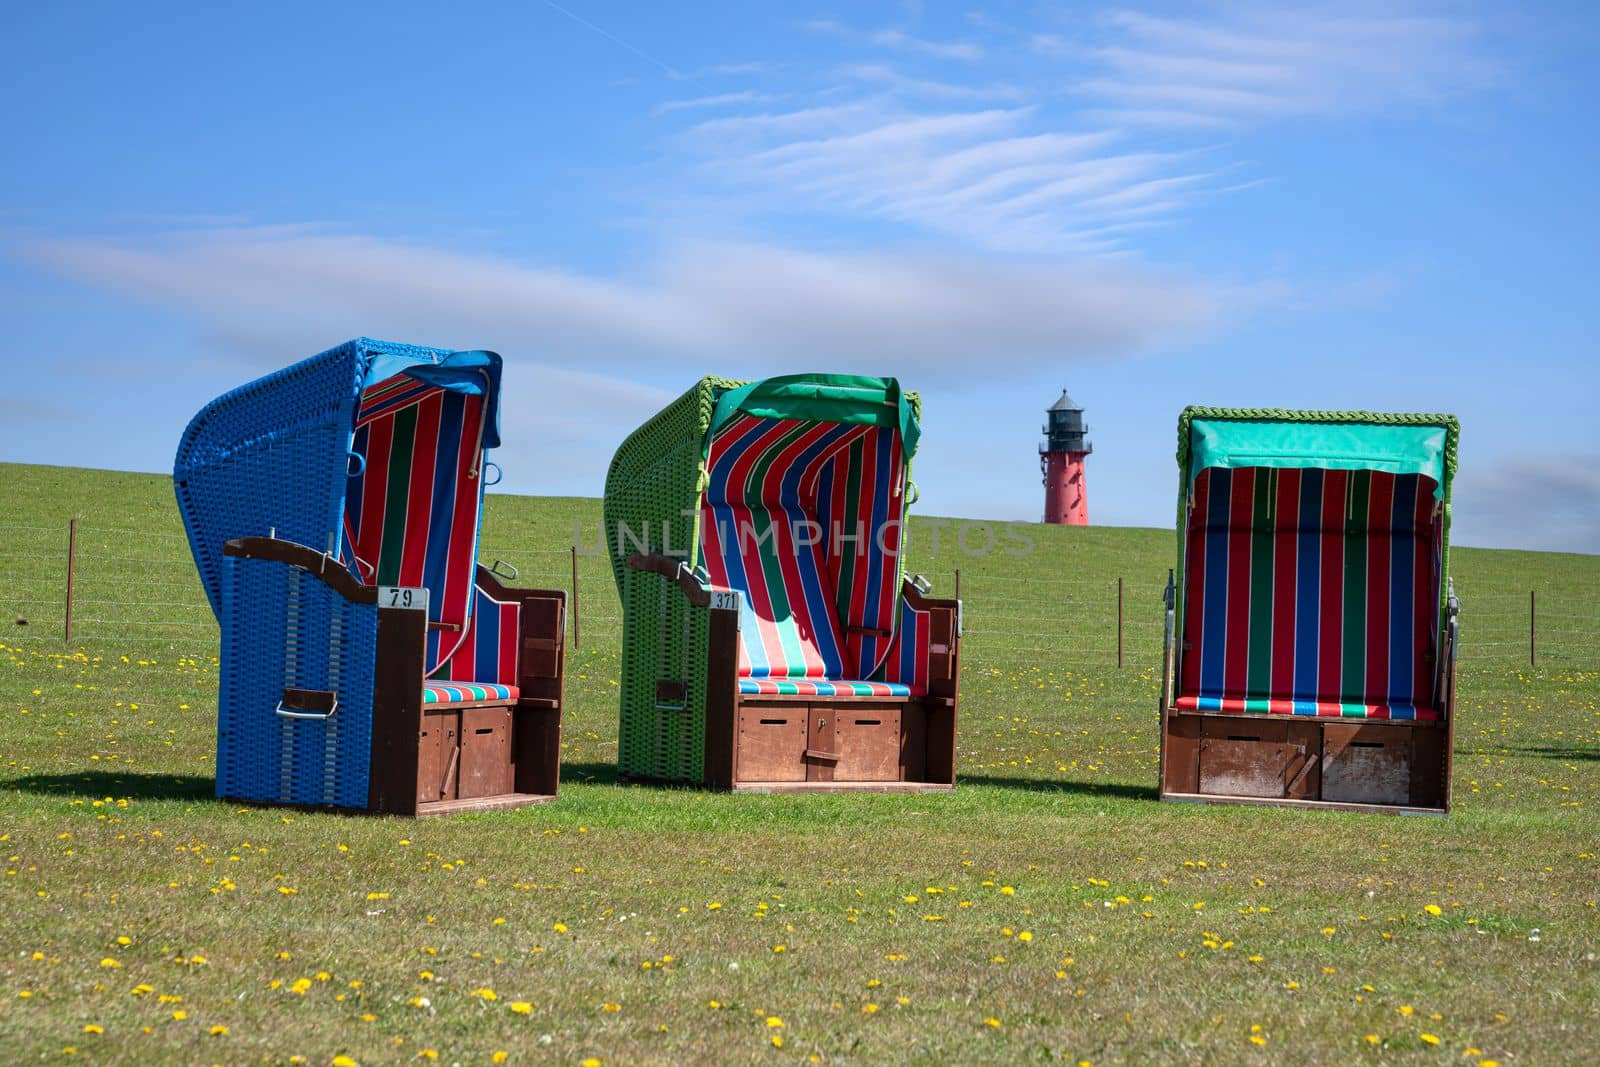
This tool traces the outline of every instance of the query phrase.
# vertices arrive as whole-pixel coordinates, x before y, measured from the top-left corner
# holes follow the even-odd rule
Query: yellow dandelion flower
[[[211,1027],[208,1033],[212,1036],[227,1036],[229,1033],[229,1029],[227,1026],[218,1024]]]
[[[777,1029],[782,1028],[784,1024],[783,1020],[779,1017],[775,1016],[768,1016],[765,1021],[768,1028]]]
[[[1420,1039],[1425,1043],[1431,1046],[1436,1046],[1441,1042],[1438,1036],[1431,1033],[1424,1032],[1419,1035]]]
[[[519,1001],[510,1003],[510,1010],[514,1013],[522,1015],[529,1015],[532,1011],[532,1003]]]
[[[83,1033],[88,1034],[98,1035],[104,1033],[103,1027],[97,1024],[91,1023],[83,1026]]]
[[[988,1017],[983,1020],[984,1025],[991,1028],[1000,1028],[1002,1025],[1001,1021],[997,1018],[993,1017]]]
[[[1436,904],[1430,903],[1424,906],[1424,911],[1431,916],[1436,917],[1442,915],[1442,909]]]

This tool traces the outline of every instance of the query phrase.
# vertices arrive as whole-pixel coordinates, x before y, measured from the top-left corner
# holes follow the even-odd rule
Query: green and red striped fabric
[[[1440,592],[1439,550],[1442,543],[1431,479],[1421,475],[1339,470],[1244,467],[1201,470],[1193,486],[1185,543],[1185,594],[1177,707],[1188,710],[1423,720],[1438,719],[1434,690]]]
[[[741,592],[740,677],[748,679],[802,679],[866,685],[886,684],[850,681],[874,677],[890,655],[900,607],[898,563],[906,470],[898,430],[888,427],[766,418],[740,414],[718,429],[709,445],[701,532],[702,558],[712,586]]]
[[[425,587],[429,590],[429,619],[447,626],[428,629],[426,671],[433,674],[465,641],[472,609],[482,491],[480,473],[485,410],[484,398],[436,387],[402,372],[366,388],[362,395],[351,449],[365,460],[361,472],[350,479],[345,512],[345,537],[356,575],[367,584]]]

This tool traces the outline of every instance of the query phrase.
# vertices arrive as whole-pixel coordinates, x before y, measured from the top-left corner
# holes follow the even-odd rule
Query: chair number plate
[[[738,610],[740,594],[735,590],[712,590],[710,596],[710,607],[714,610]]]
[[[429,590],[425,587],[378,586],[378,606],[382,608],[394,608],[426,611],[428,607]]]

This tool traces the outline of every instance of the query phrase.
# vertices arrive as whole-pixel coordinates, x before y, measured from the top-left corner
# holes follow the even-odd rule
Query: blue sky
[[[1043,411],[1065,385],[1086,408],[1096,449],[1087,469],[1092,522],[1170,525],[1175,417],[1185,403],[1456,412],[1464,425],[1455,514],[1458,543],[1600,552],[1600,371],[1595,348],[1600,149],[1599,19],[1586,4],[1080,4],[1022,3],[684,4],[534,0],[516,4],[430,5],[35,5],[7,17],[0,120],[0,308],[9,336],[0,363],[0,459],[164,471],[187,418],[217,392],[356,335],[502,352],[508,363],[501,463],[515,492],[597,495],[619,438],[704,372],[749,377],[806,369],[893,374],[925,395],[925,434],[916,467],[923,513],[1037,519],[1043,506],[1035,453]]]

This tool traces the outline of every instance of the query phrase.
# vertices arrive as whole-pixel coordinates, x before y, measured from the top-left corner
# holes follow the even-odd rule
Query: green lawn
[[[959,566],[966,609],[959,789],[949,795],[731,796],[615,783],[617,608],[603,557],[581,558],[581,649],[569,651],[562,797],[556,803],[515,812],[413,822],[223,805],[212,800],[216,641],[164,478],[0,464],[0,491],[15,507],[0,550],[0,999],[11,1058],[194,1063],[493,1063],[735,1062],[1574,1063],[1596,1062],[1600,1023],[1600,557],[1457,550],[1452,565],[1465,605],[1454,815],[1445,819],[1158,803],[1154,798],[1160,590],[1171,562],[1170,532],[1029,527],[1032,555],[961,556],[949,526],[936,558],[927,527],[913,531],[913,564],[947,593]],[[524,584],[568,583],[574,528],[593,542],[598,501],[491,497],[484,552],[520,565]],[[80,519],[78,639],[63,646],[59,592],[67,517]],[[1546,613],[1538,668],[1527,668],[1527,590]],[[1125,579],[1125,667],[1115,667],[1117,578]]]

